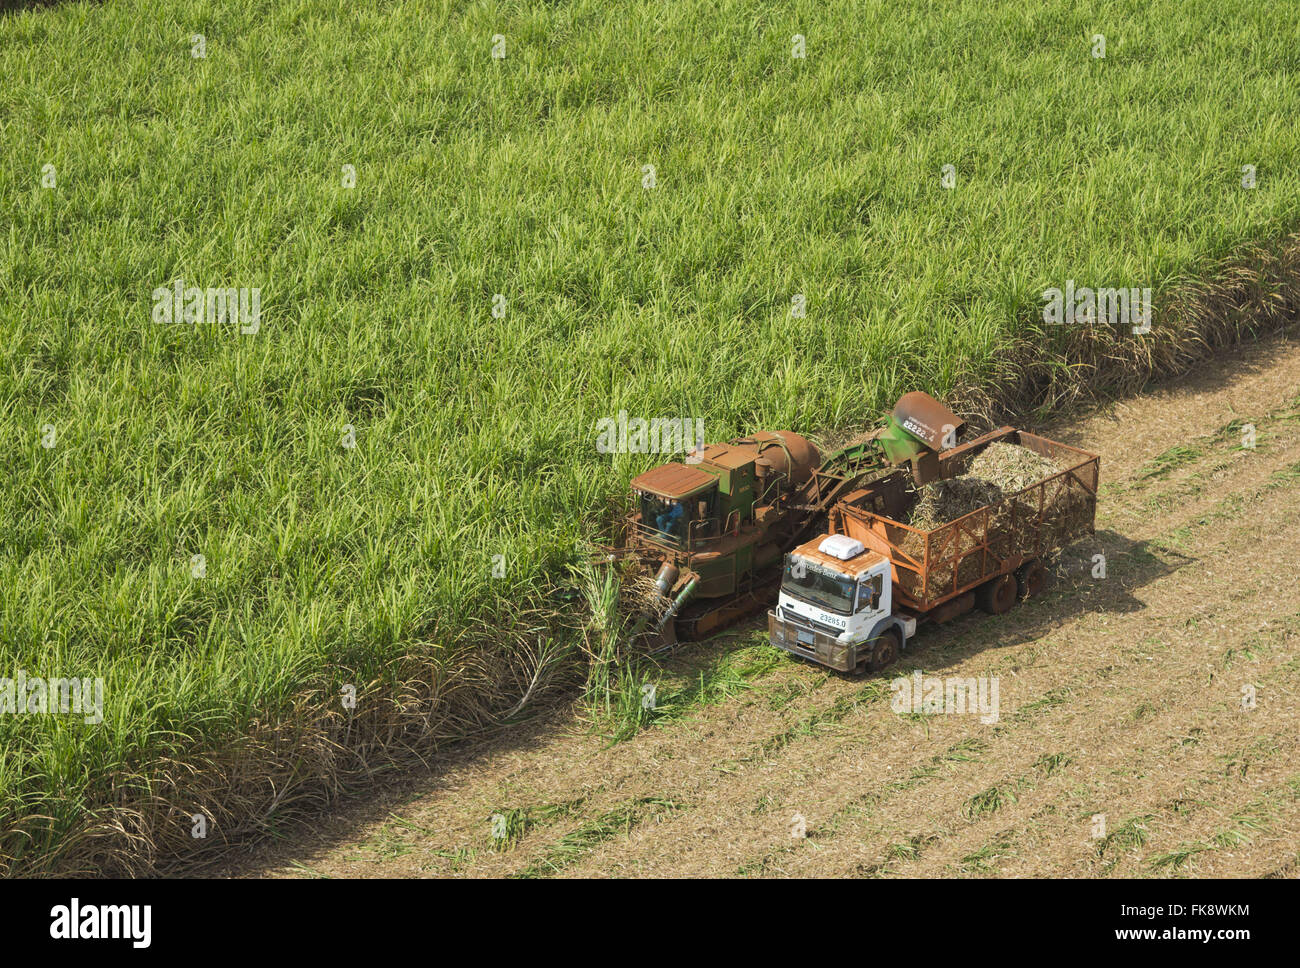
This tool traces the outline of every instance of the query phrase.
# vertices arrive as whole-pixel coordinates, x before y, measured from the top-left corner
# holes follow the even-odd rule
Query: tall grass
[[[702,417],[710,440],[765,427],[828,431],[861,425],[911,387],[979,406],[1048,400],[1184,364],[1210,343],[1279,324],[1293,314],[1300,177],[1296,47],[1272,6],[1241,0],[1110,2],[1086,11],[1067,1],[911,5],[868,2],[496,3],[123,1],[56,5],[0,17],[0,675],[104,676],[107,709],[98,727],[67,716],[0,716],[0,869],[148,872],[193,859],[297,806],[310,808],[376,769],[497,721],[569,679],[583,606],[563,592],[577,541],[600,531],[633,475],[659,458],[597,453],[593,422],[615,414]],[[1068,279],[1154,288],[1163,300],[1151,338],[1035,325],[1040,290]],[[178,277],[193,285],[262,287],[262,331],[152,323],[150,292]],[[792,294],[807,295],[808,319],[789,319]],[[190,836],[196,814],[213,821],[206,841]],[[793,33],[807,37],[807,59],[790,57]],[[1106,59],[1090,56],[1095,32],[1107,34]],[[1257,166],[1258,188],[1240,187],[1245,164]],[[490,58],[493,35],[506,37],[506,59]],[[956,188],[941,187],[944,164],[956,166]],[[203,34],[207,57],[191,57],[192,35]]]

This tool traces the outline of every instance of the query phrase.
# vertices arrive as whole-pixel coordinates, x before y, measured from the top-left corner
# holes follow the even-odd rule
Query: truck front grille
[[[838,636],[843,630],[839,628],[809,619],[783,607],[778,608],[778,613],[782,620],[804,628],[810,630],[834,637]]]

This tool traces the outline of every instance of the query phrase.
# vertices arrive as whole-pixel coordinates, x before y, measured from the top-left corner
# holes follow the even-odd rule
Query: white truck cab
[[[848,673],[888,666],[916,629],[916,618],[893,614],[891,567],[889,558],[865,548],[859,540],[841,534],[820,536],[788,553],[777,608],[769,612],[769,632],[772,645]]]

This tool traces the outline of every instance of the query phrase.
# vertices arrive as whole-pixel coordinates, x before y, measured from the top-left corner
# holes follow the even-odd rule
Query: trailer
[[[976,607],[996,616],[1043,589],[1047,575],[1044,558],[1094,530],[1100,459],[1098,455],[1007,426],[939,454],[938,478],[945,481],[962,475],[974,457],[995,441],[1019,445],[1051,459],[1061,469],[1002,499],[928,531],[903,523],[917,497],[907,473],[896,472],[848,494],[829,511],[829,531],[786,554],[778,605],[768,613],[770,642],[776,647],[843,672],[859,673],[882,669],[892,663],[926,621],[944,622]]]

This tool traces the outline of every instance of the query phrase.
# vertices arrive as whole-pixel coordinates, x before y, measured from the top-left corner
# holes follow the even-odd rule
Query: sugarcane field
[[[241,954],[265,931],[299,955],[365,956],[374,925],[405,941],[447,909],[497,936],[512,887],[465,899],[439,893],[445,880],[564,881],[516,916],[512,943],[566,915],[586,881],[635,897],[643,880],[757,880],[779,905],[788,883],[903,907],[889,924],[905,937],[941,908],[956,936],[1024,913],[1006,943],[1110,948],[1196,944],[1222,954],[1276,933],[1300,871],[1300,356],[1300,4],[1222,0],[789,3],[556,0],[1,0],[0,12],[0,886],[7,934],[92,948]],[[200,913],[240,911],[230,931]],[[333,881],[328,903],[303,880]],[[323,902],[350,915],[321,924]]]

